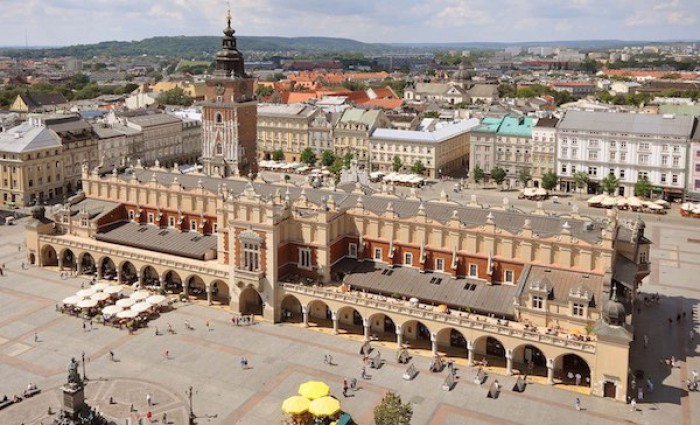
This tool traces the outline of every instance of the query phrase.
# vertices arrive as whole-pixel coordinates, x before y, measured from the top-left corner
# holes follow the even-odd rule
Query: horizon
[[[675,0],[666,4],[658,4],[651,0],[638,0],[631,9],[629,0],[615,0],[601,8],[592,0],[556,1],[534,0],[526,5],[506,0],[491,2],[484,0],[402,0],[404,7],[397,8],[395,3],[388,0],[359,0],[351,4],[313,0],[240,0],[233,9],[233,25],[237,32],[245,36],[298,37],[326,37],[343,38],[369,43],[393,44],[538,43],[612,40],[624,42],[669,42],[669,34],[673,34],[672,40],[700,40],[699,12],[691,0]],[[47,5],[36,0],[5,0],[5,24],[0,30],[0,38],[6,46],[62,47],[108,41],[135,41],[158,36],[219,36],[225,24],[226,5],[221,0],[200,0],[196,7],[184,0],[123,0],[116,2],[102,0],[86,3],[75,0],[56,0]]]

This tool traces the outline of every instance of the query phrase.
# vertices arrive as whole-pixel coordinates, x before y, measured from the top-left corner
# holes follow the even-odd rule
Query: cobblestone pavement
[[[654,244],[652,250],[653,273],[643,287],[644,291],[662,293],[662,303],[641,310],[636,335],[648,334],[650,344],[645,350],[639,342],[633,346],[633,368],[646,371],[657,387],[638,404],[638,412],[631,412],[628,405],[532,383],[523,394],[510,391],[516,378],[497,376],[504,389],[498,399],[486,399],[487,384],[481,387],[473,383],[474,369],[459,365],[457,385],[451,393],[440,389],[445,374],[428,373],[429,358],[418,356],[413,360],[420,374],[411,382],[401,379],[405,366],[395,364],[390,344],[376,347],[387,361],[381,369],[371,371],[371,380],[360,380],[360,389],[344,399],[341,392],[343,378],[360,378],[359,342],[350,338],[330,335],[322,329],[302,329],[298,325],[262,323],[249,327],[234,327],[226,310],[194,304],[181,305],[134,335],[106,326],[83,332],[81,320],[55,312],[54,304],[79,290],[80,279],[61,279],[58,273],[34,268],[22,270],[23,253],[16,246],[22,242],[22,226],[0,226],[0,260],[9,270],[0,280],[0,396],[20,393],[30,381],[42,388],[42,394],[0,411],[0,425],[49,423],[47,411],[50,405],[54,412],[60,406],[59,387],[65,379],[68,360],[86,353],[87,401],[120,422],[136,413],[128,411],[131,403],[141,415],[147,410],[145,394],[151,394],[156,404],[151,408],[159,422],[165,411],[171,424],[185,424],[187,413],[187,387],[194,386],[194,410],[201,424],[280,424],[284,416],[280,409],[281,401],[295,393],[299,384],[311,378],[326,381],[346,409],[360,425],[372,424],[372,408],[387,390],[393,390],[414,404],[414,424],[545,424],[566,423],[607,424],[633,423],[648,424],[699,424],[700,394],[683,392],[680,382],[700,367],[696,335],[691,345],[689,330],[693,327],[700,332],[698,304],[700,293],[695,274],[700,268],[700,233],[696,221],[664,220],[648,223],[647,231]],[[679,359],[680,367],[670,370],[658,367],[658,359],[672,355]],[[694,312],[668,330],[667,317],[680,311]],[[171,322],[177,334],[154,336],[153,325],[163,330]],[[239,364],[240,355],[249,358],[251,369],[242,370]],[[323,354],[333,354],[335,366],[324,365]],[[580,397],[584,410],[575,411],[574,398]],[[194,330],[185,330],[184,320],[192,322]],[[117,361],[109,360],[109,350],[114,351]],[[165,349],[170,352],[170,358],[164,358]],[[212,330],[205,329],[208,320]]]

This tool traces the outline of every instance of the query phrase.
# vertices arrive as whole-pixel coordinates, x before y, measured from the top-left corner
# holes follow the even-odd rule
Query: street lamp
[[[188,395],[189,403],[189,425],[194,425],[195,423],[196,416],[194,415],[193,408],[193,403],[192,399],[193,395],[193,388],[191,385],[186,393]]]
[[[89,380],[88,379],[86,374],[85,363],[85,352],[83,351],[81,356],[82,358],[83,379],[85,381]]]

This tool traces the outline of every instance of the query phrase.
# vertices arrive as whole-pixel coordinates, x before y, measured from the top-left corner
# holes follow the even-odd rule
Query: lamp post
[[[86,374],[85,361],[85,352],[83,351],[81,356],[82,360],[83,378],[84,381],[88,381],[88,378]]]
[[[196,416],[194,415],[193,408],[193,388],[191,385],[186,392],[187,396],[188,394],[189,406],[189,425],[194,425],[195,423]]]

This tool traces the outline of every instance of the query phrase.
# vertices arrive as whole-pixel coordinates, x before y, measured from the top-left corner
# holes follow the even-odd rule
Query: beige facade
[[[556,127],[557,119],[540,119],[533,128],[532,147],[532,176],[534,184],[539,187],[543,175],[549,172],[556,172]]]
[[[337,123],[333,133],[333,147],[336,155],[343,156],[348,153],[353,154],[358,163],[367,167],[370,167],[371,157],[370,149],[371,143],[371,136],[375,129],[380,128],[391,128],[391,123],[382,111],[376,110],[364,110],[352,108],[344,111]]]
[[[267,160],[272,159],[273,153],[279,150],[284,153],[283,161],[292,162],[300,161],[300,155],[303,150],[310,146],[310,128],[315,116],[322,111],[312,106],[301,104],[292,105],[259,105],[258,110],[257,137],[258,151],[261,160]]]
[[[361,186],[347,193],[333,188],[307,189],[249,181],[239,177],[223,179],[173,173],[136,167],[132,175],[99,175],[96,171],[84,174],[85,198],[73,198],[68,205],[51,210],[52,226],[29,226],[27,236],[28,262],[44,266],[75,269],[128,283],[153,284],[214,303],[229,304],[233,312],[261,315],[272,321],[296,320],[387,341],[475,362],[484,359],[508,373],[540,374],[550,383],[566,382],[566,372],[575,371],[590,380],[591,393],[624,400],[627,394],[627,363],[631,333],[630,320],[615,295],[631,300],[639,280],[648,273],[648,249],[640,222],[620,222],[612,210],[605,226],[576,213],[553,217],[540,209],[531,216],[511,210],[483,209],[480,205],[464,206],[445,198],[430,202],[400,198],[387,189],[367,196]],[[631,275],[617,271],[621,260],[630,265]],[[431,304],[447,304],[452,313],[435,311]],[[194,238],[207,245],[204,249],[188,241]]]

